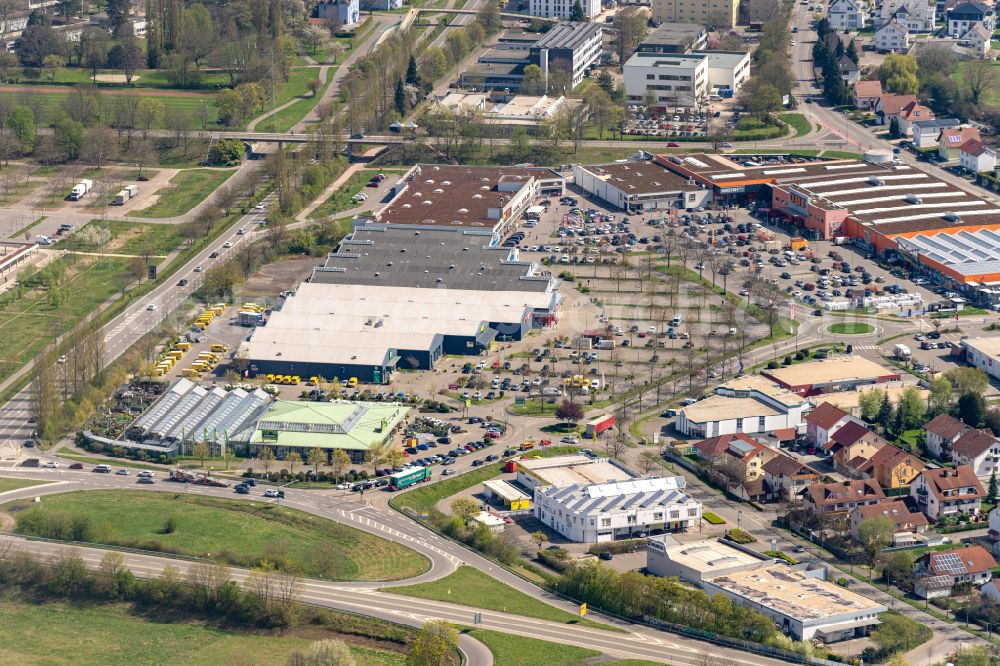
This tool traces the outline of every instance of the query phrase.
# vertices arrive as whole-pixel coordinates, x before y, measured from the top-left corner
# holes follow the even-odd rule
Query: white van
[[[111,466],[104,464],[99,464],[93,468],[93,471],[99,473],[110,473],[112,469]]]
[[[678,314],[675,314],[672,319],[671,325],[675,327],[680,326],[682,323],[683,319],[682,315]]]

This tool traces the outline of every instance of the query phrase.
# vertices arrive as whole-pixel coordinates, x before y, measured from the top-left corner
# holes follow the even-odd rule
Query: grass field
[[[0,493],[39,485],[45,485],[49,483],[48,481],[43,481],[28,479],[14,478],[0,477]]]
[[[84,228],[107,229],[111,235],[111,243],[100,248],[86,240],[86,235],[80,235],[80,230],[58,242],[54,248],[79,251],[106,251],[117,254],[141,255],[146,251],[155,256],[164,256],[180,245],[183,240],[175,225],[130,222],[117,220],[102,220],[91,220]]]
[[[224,183],[235,171],[231,170],[201,169],[180,171],[170,181],[172,187],[159,190],[157,200],[153,205],[133,213],[134,216],[161,218],[180,216],[191,210]]]
[[[874,332],[875,328],[873,325],[862,322],[838,322],[829,326],[829,331],[834,334],[853,335],[866,334]]]
[[[108,298],[120,292],[123,283],[121,277],[128,259],[115,257],[97,258],[66,255],[48,264],[66,272],[56,290],[34,289],[17,287],[0,296],[0,380],[37,355],[40,350],[58,335],[70,329],[86,316],[91,314]]]
[[[594,650],[482,629],[471,629],[465,633],[481,642],[493,653],[495,666],[586,666],[585,659],[597,657],[602,653]],[[601,662],[603,666],[608,666],[618,662]]]
[[[609,629],[608,625],[593,622],[549,605],[540,600],[519,591],[469,566],[462,566],[445,578],[432,582],[400,587],[384,588],[385,592],[452,603],[490,610],[509,613],[567,624],[583,624]]]
[[[1000,87],[993,85],[985,88],[980,101],[982,105],[993,105],[1000,101]],[[965,78],[965,71],[970,64],[966,61],[957,63],[953,75],[954,82],[960,90],[966,89]],[[993,65],[994,69],[993,71],[994,75],[1000,75],[1000,63],[994,61]]]
[[[339,211],[356,207],[358,204],[350,200],[354,195],[368,189],[364,186],[375,175],[379,173],[379,169],[362,169],[351,176],[345,184],[336,191],[325,201],[309,214],[310,219],[325,217],[332,215]]]
[[[79,462],[97,465],[98,464],[110,464],[115,467],[127,467],[131,469],[150,469],[154,470],[163,468],[122,459],[114,459],[102,458],[77,454],[74,450],[67,447],[61,447],[57,453],[60,457]]]
[[[228,631],[193,621],[173,623],[154,617],[141,617],[130,613],[125,606],[55,603],[23,603],[6,600],[0,603],[0,613],[4,618],[4,631],[0,633],[0,662],[25,666],[131,666],[136,663],[181,664],[188,666],[214,666],[222,664],[283,664],[293,652],[305,650],[311,641],[302,637],[265,635]],[[350,645],[358,664],[381,666],[404,666],[405,655],[360,645]]]
[[[791,127],[795,132],[795,137],[803,136],[809,133],[812,129],[810,122],[804,115],[796,113],[786,113],[781,116],[781,119]]]
[[[70,88],[65,86],[52,86],[43,92],[25,91],[0,91],[0,96],[7,96],[14,105],[21,104],[39,108],[40,118],[36,117],[36,126],[41,127],[51,126],[70,93]],[[154,98],[162,102],[167,110],[182,111],[188,113],[191,120],[190,129],[201,129],[200,111],[204,110],[206,114],[206,127],[211,128],[218,126],[217,108],[214,95],[202,94],[191,96],[153,95]],[[103,107],[101,114],[101,120],[108,123],[112,122],[116,99],[122,95],[104,92],[101,96]],[[150,129],[164,129],[163,122],[159,122]]]
[[[406,547],[328,520],[276,505],[249,501],[223,499],[178,493],[126,491],[67,492],[46,497],[39,510],[91,517],[96,525],[94,532],[98,542],[204,557],[218,557],[235,565],[250,565],[262,559],[301,568],[307,575],[346,580],[392,580],[412,577],[427,570],[429,564],[423,557]],[[16,514],[18,509],[30,508],[30,503],[13,502],[2,507]],[[174,532],[163,534],[165,521],[171,517],[176,521]]]

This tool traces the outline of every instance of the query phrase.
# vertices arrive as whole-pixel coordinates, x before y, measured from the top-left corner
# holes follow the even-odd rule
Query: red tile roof
[[[782,442],[795,440],[796,436],[796,428],[784,428],[782,429],[777,429],[773,431],[773,435],[777,441]]]
[[[935,116],[934,112],[929,108],[914,101],[904,107],[900,111],[898,115],[903,118],[909,120],[933,120]]]
[[[885,445],[870,458],[868,462],[860,471],[867,473],[875,473],[879,466],[883,466],[891,469],[908,459],[911,466],[919,472],[926,467],[922,461],[915,455],[892,445]]]
[[[855,85],[854,93],[857,98],[877,97],[882,94],[882,88],[880,80],[869,80],[865,81],[858,81]]]
[[[917,101],[916,95],[903,95],[887,93],[880,96],[880,104],[882,112],[887,116],[894,115],[898,113],[909,104]]]
[[[997,440],[989,429],[970,429],[963,433],[951,446],[951,450],[967,458],[973,459],[981,455],[997,444]]]
[[[852,421],[842,427],[832,436],[831,440],[842,446],[848,446],[853,444],[872,432],[866,426],[856,422]]]
[[[856,512],[860,520],[864,520],[881,516],[886,517],[893,521],[897,528],[906,524],[911,524],[915,526],[928,525],[928,520],[922,512],[912,512],[902,500],[893,500],[874,505],[864,505],[856,507],[852,510],[852,514]]]
[[[997,562],[989,552],[981,546],[970,546],[953,550],[928,553],[922,558],[928,568],[933,574],[952,577],[986,572],[997,566]]]
[[[968,428],[962,421],[952,416],[945,414],[940,414],[923,426],[926,432],[935,434],[945,440],[950,441],[959,435]]]
[[[885,499],[885,495],[877,483],[870,480],[854,480],[842,482],[834,482],[823,484],[813,484],[807,487],[806,491],[814,504],[818,506],[831,506],[840,503],[873,499],[880,500]]]
[[[823,402],[808,414],[804,419],[806,423],[823,429],[828,430],[842,418],[849,414],[829,402]]]
[[[943,491],[973,487],[980,496],[985,494],[982,486],[970,465],[960,465],[953,468],[946,468],[924,469],[918,477],[926,480],[929,491],[939,498],[944,498]],[[960,497],[971,499],[977,494],[967,494]]]
[[[754,440],[744,433],[729,434],[722,435],[697,442],[693,445],[703,457],[715,457],[723,454],[728,450],[730,442],[735,440],[742,441],[755,446],[761,446]]]
[[[780,454],[763,464],[763,470],[767,473],[776,477],[797,477],[801,478],[816,477],[818,473],[807,465],[804,464],[792,457],[784,454]]]
[[[972,127],[962,127],[958,128],[944,128],[939,139],[939,144],[944,146],[949,149],[957,149],[970,140],[981,140],[981,136],[978,130]]]

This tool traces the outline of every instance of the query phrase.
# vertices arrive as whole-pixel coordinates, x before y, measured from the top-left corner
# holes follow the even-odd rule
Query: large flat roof
[[[873,380],[887,375],[898,374],[898,371],[888,369],[875,362],[860,356],[853,355],[806,362],[771,370],[764,370],[765,374],[789,386],[819,385],[854,380]]]
[[[700,423],[740,418],[749,418],[763,416],[775,416],[779,414],[778,410],[755,398],[730,397],[716,394],[680,409],[689,421]]]
[[[709,579],[709,584],[770,609],[787,617],[805,622],[868,610],[875,613],[884,611],[885,607],[866,597],[823,580],[815,578],[808,578],[782,564],[776,564],[769,567],[727,574]]]
[[[590,165],[580,167],[598,178],[614,186],[628,195],[640,195],[677,192],[698,189],[697,185],[689,185],[687,179],[653,162],[617,162],[608,164]]]
[[[502,222],[498,213],[491,214],[490,209],[501,210],[521,187],[536,179],[563,179],[561,175],[549,168],[523,167],[428,165],[415,166],[403,179],[405,186],[375,215],[378,221],[389,224],[451,227],[490,230]]]
[[[1000,337],[980,337],[978,338],[968,338],[962,341],[963,344],[976,350],[980,353],[995,358],[1000,358]]]
[[[529,458],[519,461],[519,467],[529,471],[546,485],[561,487],[577,484],[603,484],[618,481],[625,481],[631,478],[628,474],[605,459],[596,460],[583,455],[570,455],[548,458]]]
[[[430,229],[413,230],[372,225],[358,228],[339,245],[337,252],[329,254],[325,264],[314,271],[310,282],[325,284],[354,284],[441,289],[542,292],[549,291],[554,284],[550,272],[531,260],[520,261],[517,249],[490,245],[492,236],[484,232],[464,232]]]
[[[521,323],[527,311],[550,309],[556,303],[557,293],[389,287],[366,285],[303,283],[271,316],[266,326],[256,328],[248,341],[241,344],[240,355],[252,361],[305,362],[356,365],[380,365],[397,359],[396,351],[429,349],[438,335],[477,336],[491,323]]]
[[[703,34],[707,33],[705,26],[698,24],[665,22],[653,30],[639,45],[639,50],[643,50],[644,46],[664,45],[682,47],[691,47]]]
[[[688,568],[710,576],[714,572],[737,566],[747,566],[762,565],[766,561],[761,558],[754,556],[713,539],[687,543],[665,543],[665,550],[670,560]]]
[[[272,403],[266,411],[261,415],[251,439],[251,444],[269,444],[279,446],[351,449],[366,449],[378,442],[385,440],[399,421],[403,419],[409,411],[408,407],[395,403],[283,401],[279,400]]]
[[[603,27],[599,24],[587,22],[560,22],[542,35],[532,48],[565,49],[575,49],[601,35]]]
[[[777,402],[792,407],[803,404],[807,399],[777,384],[772,380],[759,375],[745,375],[720,385],[719,388],[740,392],[745,391],[755,391]]]
[[[563,487],[553,486],[544,487],[537,490],[541,495],[562,505],[566,513],[570,513],[583,517],[632,510],[645,509],[655,506],[665,507],[689,504],[696,501],[683,492],[684,482],[683,477],[660,477],[629,480],[625,482],[601,484],[575,484]]]
[[[860,393],[865,390],[873,390],[870,388],[850,391],[839,391],[826,393],[816,396],[811,400],[817,405],[827,402],[840,409],[849,412],[859,407]],[[878,390],[886,392],[892,403],[896,404],[899,397],[903,392],[911,388],[917,390],[922,399],[926,399],[929,393],[927,389],[922,389],[917,386],[901,386],[880,386]]]

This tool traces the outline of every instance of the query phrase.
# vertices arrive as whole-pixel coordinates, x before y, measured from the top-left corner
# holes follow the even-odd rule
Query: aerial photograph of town
[[[1000,2],[974,0],[0,0],[0,593],[0,665],[64,666],[998,666],[1000,658]]]

